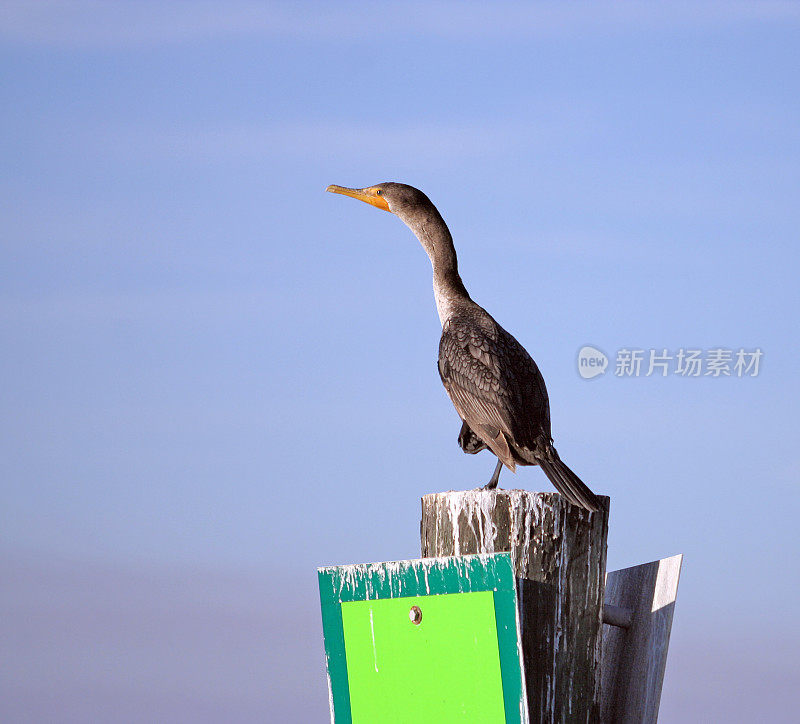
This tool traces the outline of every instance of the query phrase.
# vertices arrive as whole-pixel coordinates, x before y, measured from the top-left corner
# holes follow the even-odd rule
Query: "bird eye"
[[[377,191],[376,189],[376,194],[378,195],[382,195],[382,190],[378,189]]]

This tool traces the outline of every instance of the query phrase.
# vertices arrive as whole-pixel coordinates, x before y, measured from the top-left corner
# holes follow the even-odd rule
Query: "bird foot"
[[[495,490],[498,486],[499,478],[503,463],[498,459],[497,464],[494,471],[492,476],[487,484],[480,488],[482,490]]]

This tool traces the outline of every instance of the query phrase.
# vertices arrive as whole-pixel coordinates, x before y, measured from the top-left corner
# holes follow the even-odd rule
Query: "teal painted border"
[[[326,602],[323,596],[323,580],[321,571],[319,575],[320,585],[322,621],[325,646],[326,663],[329,680],[330,693],[336,724],[352,724],[352,719],[348,675],[341,605],[330,600]]]
[[[521,702],[524,696],[522,677],[521,651],[518,645],[519,637],[517,618],[517,604],[515,591],[494,591],[494,601],[497,633],[506,722],[524,724]]]
[[[521,704],[524,694],[518,632],[516,583],[509,553],[489,554],[319,568],[318,573],[327,665],[336,724],[351,724],[352,720],[341,610],[341,603],[356,601],[469,592],[493,591],[506,720],[507,724],[524,724]]]
[[[492,590],[502,590],[515,591],[513,570],[509,553],[419,559],[402,561],[319,568],[319,574],[321,599],[323,603],[342,603],[354,601]]]

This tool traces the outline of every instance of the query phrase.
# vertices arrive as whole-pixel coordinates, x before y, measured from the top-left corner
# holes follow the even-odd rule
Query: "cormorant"
[[[485,489],[496,489],[503,464],[514,472],[517,465],[539,465],[557,490],[571,502],[591,511],[600,509],[598,498],[560,458],[552,442],[548,394],[540,370],[527,351],[480,306],[471,299],[458,273],[457,259],[451,234],[439,211],[422,191],[404,184],[385,182],[361,190],[329,185],[327,191],[350,196],[397,215],[417,236],[432,262],[435,300],[443,331],[439,347],[438,370],[444,386],[463,423],[457,442],[465,453],[473,454],[488,448],[498,457],[498,463]]]

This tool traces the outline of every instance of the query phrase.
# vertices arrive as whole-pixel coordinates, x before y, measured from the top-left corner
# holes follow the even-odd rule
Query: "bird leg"
[[[497,488],[499,479],[500,472],[503,465],[502,461],[498,459],[497,465],[491,478],[489,482],[484,486],[480,489],[487,490],[493,490]]]

